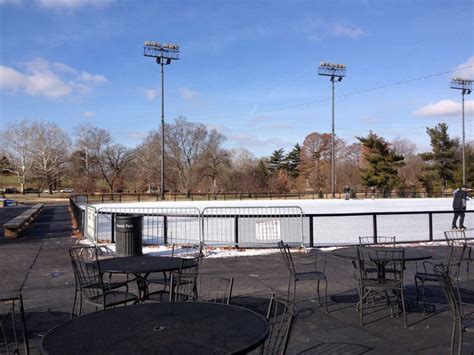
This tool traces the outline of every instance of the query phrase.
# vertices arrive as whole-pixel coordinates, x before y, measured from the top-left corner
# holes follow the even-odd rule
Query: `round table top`
[[[405,256],[404,261],[414,261],[430,259],[433,255],[428,251],[422,250],[415,248],[405,248]],[[338,257],[350,259],[355,260],[358,258],[357,253],[357,247],[348,247],[344,248],[337,249],[332,251],[332,254]]]
[[[263,316],[249,309],[225,304],[192,302],[171,302],[167,303],[153,303],[113,308],[85,315],[71,320],[48,331],[42,339],[41,349],[44,354],[151,354],[220,353],[247,352],[256,348],[264,342],[269,332],[269,324]]]
[[[168,271],[179,270],[183,259],[178,257],[143,256],[126,256],[124,257],[116,257],[108,259],[104,259],[100,260],[100,267],[102,272],[117,273],[126,273],[141,274]]]

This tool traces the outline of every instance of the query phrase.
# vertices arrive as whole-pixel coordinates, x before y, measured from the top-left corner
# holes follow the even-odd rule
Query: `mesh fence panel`
[[[167,208],[145,207],[141,208],[133,207],[129,208],[123,207],[113,207],[108,208],[99,208],[97,211],[96,224],[97,228],[96,235],[97,240],[102,241],[112,241],[112,235],[114,228],[114,215],[137,214],[143,216],[143,228],[142,230],[143,244],[168,244],[199,243],[200,239],[200,212],[198,208]]]
[[[260,246],[276,246],[279,240],[283,240],[287,243],[296,244],[300,245],[304,243],[303,236],[303,213],[301,207],[285,206],[279,207],[207,207],[202,212],[202,231],[203,241],[207,244],[213,245]]]

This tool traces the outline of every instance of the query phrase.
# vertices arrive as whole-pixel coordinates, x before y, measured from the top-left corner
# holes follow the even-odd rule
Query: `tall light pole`
[[[346,71],[346,65],[342,64],[338,64],[325,62],[321,62],[318,69],[318,75],[325,76],[329,76],[332,84],[332,125],[331,148],[331,164],[332,186],[332,197],[334,198],[336,195],[336,172],[335,168],[336,164],[335,155],[335,118],[334,101],[334,97],[335,81],[340,82],[345,75]]]
[[[172,60],[179,60],[179,46],[175,44],[163,44],[152,41],[146,41],[144,45],[144,56],[156,58],[156,62],[161,65],[161,161],[160,184],[160,191],[161,199],[165,200],[164,175],[165,166],[164,161],[164,152],[165,148],[164,141],[164,65],[169,65]]]
[[[473,80],[460,78],[461,77],[456,77],[451,80],[451,88],[454,89],[461,90],[462,98],[462,177],[463,185],[467,184],[466,183],[465,160],[465,132],[464,103],[465,99],[464,96],[471,93]]]

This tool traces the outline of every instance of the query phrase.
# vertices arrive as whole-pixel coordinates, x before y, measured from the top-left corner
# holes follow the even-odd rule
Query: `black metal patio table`
[[[229,353],[245,353],[256,348],[264,342],[269,333],[269,324],[263,316],[245,308],[224,304],[193,302],[169,302],[167,303],[150,303],[104,310],[73,319],[48,331],[42,339],[41,350],[44,354],[182,354],[191,353],[195,354],[210,353],[218,354]]]
[[[405,254],[404,261],[417,261],[426,260],[431,258],[434,256],[430,252],[414,248],[405,248]],[[358,260],[357,251],[357,247],[347,247],[338,249],[332,251],[332,254],[338,257],[354,260]]]
[[[117,257],[106,259],[100,259],[100,267],[102,272],[113,273],[123,273],[139,275],[142,274],[147,274],[157,272],[164,272],[168,271],[179,270],[183,259],[178,257],[143,256],[127,256],[123,257]]]
[[[183,258],[176,257],[144,256],[126,256],[122,257],[116,257],[100,260],[100,268],[102,273],[115,273],[132,274],[136,277],[139,294],[139,298],[143,300],[146,294],[146,280],[151,273],[167,272],[179,270],[182,264]]]

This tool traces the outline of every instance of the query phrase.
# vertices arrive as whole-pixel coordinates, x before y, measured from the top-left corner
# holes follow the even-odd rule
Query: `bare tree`
[[[305,137],[301,150],[301,156],[302,172],[314,192],[321,190],[328,186],[328,182],[331,156],[331,135],[327,133],[319,134],[321,133],[314,132]]]
[[[136,149],[136,154],[134,174],[136,182],[145,190],[152,192],[158,188],[160,181],[160,175],[161,143],[161,137],[159,131],[150,131],[148,134],[143,143]],[[165,178],[168,180],[168,174],[165,174]],[[166,186],[170,186],[168,183]]]
[[[96,127],[90,124],[85,124],[80,127],[81,131],[76,146],[81,148],[83,153],[79,158],[84,162],[86,171],[89,177],[94,178],[96,175],[102,177],[108,186],[112,197],[115,190],[116,183],[126,167],[128,166],[135,156],[134,151],[119,144],[114,144],[110,132],[104,129]]]
[[[406,156],[411,155],[415,155],[417,148],[416,144],[408,139],[404,138],[397,137],[391,141],[391,146],[395,153],[401,155]]]
[[[125,168],[131,163],[134,158],[134,151],[122,145],[117,144],[107,146],[102,156],[98,157],[97,163],[104,179],[109,187],[111,196],[112,196],[115,190],[115,186],[119,177],[123,173]]]
[[[10,164],[10,165],[6,170],[16,175],[20,186],[20,192],[24,193],[25,184],[27,180],[31,178],[31,171],[33,164],[33,152],[32,145],[35,127],[34,123],[28,120],[23,120],[19,122],[10,124],[0,134],[0,140]]]
[[[32,141],[33,155],[33,161],[32,174],[34,178],[38,179],[41,183],[46,185],[51,193],[60,181],[65,178],[67,171],[67,165],[71,143],[69,136],[60,128],[54,123],[36,123],[34,126],[34,132]]]
[[[208,131],[206,127],[202,124],[189,122],[184,118],[180,116],[172,125],[168,125],[165,130],[166,140],[165,152],[174,176],[176,176],[179,183],[179,187],[185,191],[189,195],[193,187],[196,187],[202,180],[205,177],[213,174],[208,170],[209,166],[205,161],[211,156],[217,157],[216,153],[225,137],[215,130]],[[216,161],[223,161],[220,156]]]

